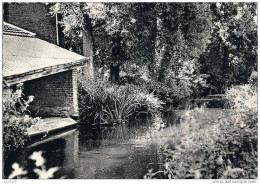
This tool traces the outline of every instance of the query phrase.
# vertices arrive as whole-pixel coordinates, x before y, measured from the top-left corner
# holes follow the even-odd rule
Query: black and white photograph
[[[120,179],[165,179],[174,179],[179,182],[186,181],[206,181],[210,183],[257,183],[258,177],[258,15],[258,3],[246,1],[242,2],[167,2],[160,1],[106,2],[15,2],[2,2],[2,64],[2,180],[6,183],[19,183],[25,181],[36,183],[42,180],[50,179],[54,182],[67,181],[71,179],[87,183],[86,179]]]

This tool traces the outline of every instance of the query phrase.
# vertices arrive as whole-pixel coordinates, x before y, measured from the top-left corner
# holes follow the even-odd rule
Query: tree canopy
[[[209,75],[208,81],[211,85],[213,92],[223,92],[225,88],[233,84],[239,84],[247,82],[247,81],[253,70],[256,70],[257,62],[257,33],[256,10],[256,3],[215,3],[210,5],[214,24],[212,28],[213,31],[210,44],[208,46],[206,52],[201,55],[200,62],[202,66],[201,69],[202,72]]]
[[[251,73],[257,66],[257,35],[256,12],[256,3],[56,3],[52,8],[51,12],[61,14],[62,18],[61,22],[64,28],[68,46],[77,52],[93,58],[95,69],[95,73],[100,76],[104,76],[104,71],[110,69],[110,79],[113,83],[118,81],[122,72],[128,74],[133,73],[137,75],[146,73],[150,79],[163,83],[175,89],[181,89],[180,93],[186,93],[189,95],[196,90],[200,89],[207,93],[221,93],[224,89],[233,84],[242,83],[246,82]],[[206,92],[203,88],[208,86]]]

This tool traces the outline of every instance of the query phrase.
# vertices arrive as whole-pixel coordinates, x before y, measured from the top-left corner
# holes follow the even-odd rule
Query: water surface
[[[50,138],[30,145],[25,148],[14,155],[5,162],[5,175],[8,176],[11,171],[11,164],[16,162],[29,170],[29,178],[38,178],[32,171],[34,165],[33,161],[27,158],[35,151],[42,150],[44,158],[46,158],[46,165],[47,169],[51,167],[58,166],[60,167],[59,171],[55,174],[55,179],[64,176],[71,179],[75,178],[80,179],[100,179],[104,178],[109,179],[116,178],[125,179],[136,179],[143,178],[144,174],[147,173],[147,165],[150,163],[157,163],[159,159],[158,151],[159,145],[171,139],[171,128],[169,127],[158,131],[156,130],[151,131],[143,126],[139,126],[134,129],[123,129],[119,127],[112,131],[111,130],[104,130],[100,138],[100,134],[96,134],[95,131],[87,131],[81,128],[72,129],[58,134]]]

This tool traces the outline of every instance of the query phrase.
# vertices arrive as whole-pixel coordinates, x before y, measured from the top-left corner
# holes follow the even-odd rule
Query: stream
[[[94,131],[87,131],[79,127],[62,132],[44,140],[29,145],[5,161],[4,173],[7,177],[12,171],[11,165],[15,162],[19,163],[22,167],[27,169],[29,178],[38,178],[32,170],[35,166],[33,161],[27,158],[35,151],[43,151],[43,156],[46,160],[46,167],[48,168],[57,166],[61,168],[54,174],[55,178],[65,177],[71,179],[75,178],[80,179],[92,179],[96,178],[101,179],[110,179],[114,178],[123,179],[141,179],[147,172],[147,167],[149,163],[157,163],[159,160],[158,150],[159,146],[171,140],[171,126],[158,130],[150,130],[149,128],[142,126],[138,126],[133,129],[129,128],[129,129],[120,130],[120,127],[115,128],[114,131],[109,130],[110,134],[105,134],[105,131],[102,132],[103,137],[101,138],[96,135]],[[169,121],[170,117],[168,116],[164,121]],[[132,133],[128,135],[129,131]]]

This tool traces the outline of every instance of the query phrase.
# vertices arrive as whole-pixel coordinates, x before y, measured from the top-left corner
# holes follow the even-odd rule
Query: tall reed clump
[[[216,179],[257,179],[257,97],[257,90],[254,84],[250,83],[243,86],[237,86],[227,90],[226,95],[229,102],[229,109],[211,109],[197,108],[188,111],[181,116],[180,124],[173,127],[172,134],[172,140],[158,148],[159,160],[156,167],[152,164],[149,165],[147,174],[143,178],[159,178],[180,179],[184,178],[209,179],[215,178]]]
[[[163,103],[153,94],[137,86],[132,84],[120,85],[113,84],[106,82],[95,80],[89,80],[82,82],[80,88],[80,116],[83,121],[89,119],[93,119],[96,123],[117,124],[124,124],[128,122],[132,119],[136,118],[143,114],[148,115],[154,115],[159,113]]]

